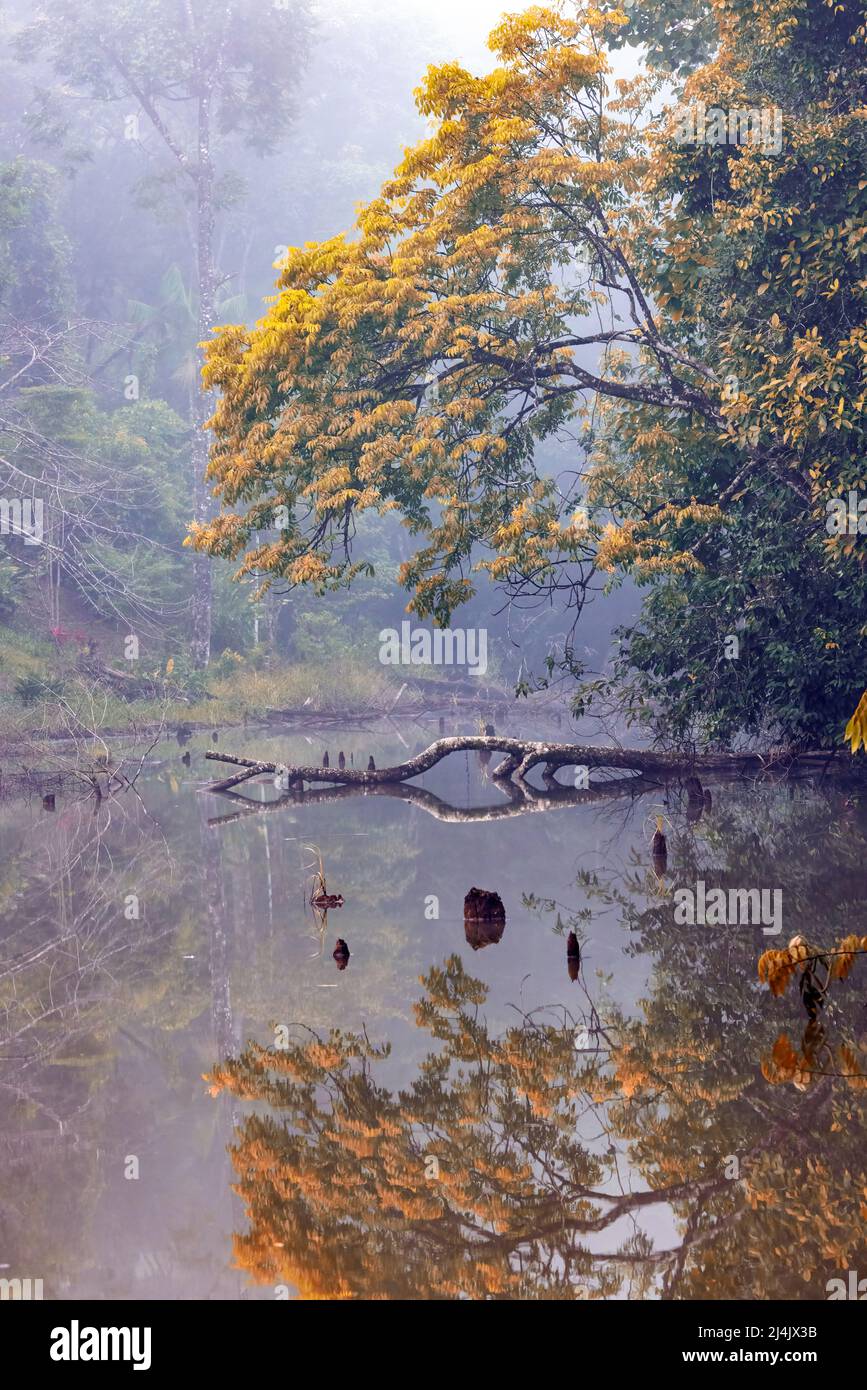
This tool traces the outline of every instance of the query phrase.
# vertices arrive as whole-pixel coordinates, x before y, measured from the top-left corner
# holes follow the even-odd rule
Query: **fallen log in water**
[[[209,785],[205,790],[221,793],[259,775],[279,775],[287,787],[320,782],[368,787],[404,782],[425,772],[455,751],[503,752],[506,758],[491,772],[494,779],[524,782],[529,771],[541,764],[545,781],[552,784],[557,769],[567,766],[629,771],[646,776],[666,777],[697,773],[748,774],[794,766],[826,766],[833,754],[802,754],[716,753],[710,754],[668,753],[649,750],[521,740],[507,737],[463,735],[439,739],[418,755],[392,767],[363,771],[345,768],[292,766],[210,750],[205,754],[208,759],[227,763],[242,769],[241,773]]]

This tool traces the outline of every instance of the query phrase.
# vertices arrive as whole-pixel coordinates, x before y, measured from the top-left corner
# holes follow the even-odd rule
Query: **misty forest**
[[[867,1299],[867,9],[857,0],[385,0],[0,0],[0,1298],[57,1300],[837,1301]]]

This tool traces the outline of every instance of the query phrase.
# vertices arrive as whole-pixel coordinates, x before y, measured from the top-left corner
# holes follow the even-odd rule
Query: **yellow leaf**
[[[862,745],[867,749],[867,690],[865,690],[854,713],[846,727],[844,738],[851,743],[851,751],[853,755]]]

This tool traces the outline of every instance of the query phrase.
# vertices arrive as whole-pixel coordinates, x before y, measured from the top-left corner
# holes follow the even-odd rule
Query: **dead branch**
[[[704,772],[722,774],[755,774],[773,770],[787,770],[794,765],[809,767],[827,763],[828,754],[692,753],[670,753],[648,750],[520,740],[505,736],[459,736],[438,739],[420,754],[392,767],[365,771],[327,767],[289,766],[211,750],[206,753],[206,758],[243,768],[242,773],[209,785],[205,790],[220,793],[260,775],[279,775],[288,787],[321,782],[368,788],[404,782],[427,771],[452,753],[465,751],[500,752],[507,756],[491,773],[499,781],[511,779],[520,785],[535,766],[543,765],[547,784],[554,783],[554,775],[560,767],[570,766],[627,771],[647,776],[667,777]]]

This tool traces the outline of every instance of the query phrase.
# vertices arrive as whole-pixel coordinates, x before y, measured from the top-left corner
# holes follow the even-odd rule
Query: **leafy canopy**
[[[681,110],[662,107],[664,82],[651,72],[629,82],[611,82],[604,42],[628,15],[568,2],[506,17],[490,38],[499,65],[481,78],[452,63],[429,69],[417,99],[432,128],[359,217],[355,233],[290,251],[270,310],[254,329],[226,326],[208,347],[205,383],[218,391],[210,474],[223,508],[215,521],[192,528],[194,546],[241,562],[240,573],[324,590],[350,581],[366,562],[351,551],[356,520],[365,511],[396,511],[422,543],[400,572],[415,612],[446,624],[484,570],[511,594],[559,594],[578,611],[596,574],[651,583],[646,623],[625,646],[627,668],[637,675],[629,710],[669,714],[674,733],[719,738],[772,726],[808,742],[837,736],[861,689],[864,577],[855,535],[828,536],[825,503],[864,483],[865,246],[864,23],[860,5],[777,0],[770,5],[713,0],[717,55],[686,80],[685,104],[780,113],[782,146],[742,139],[720,144],[682,139]],[[721,645],[737,620],[753,638],[748,675],[725,680]],[[556,439],[568,447],[568,467],[556,478],[541,465],[540,445]],[[795,623],[779,611],[796,587]]]

